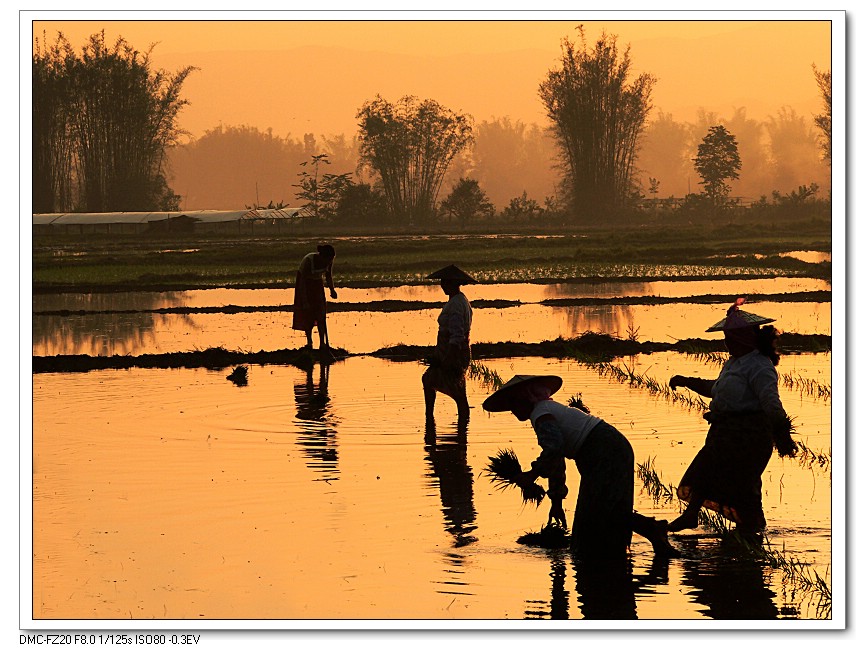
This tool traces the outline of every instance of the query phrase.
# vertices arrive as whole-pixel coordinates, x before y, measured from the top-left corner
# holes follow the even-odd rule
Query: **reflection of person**
[[[450,297],[438,317],[438,331],[435,351],[429,367],[422,376],[427,420],[432,419],[437,391],[453,398],[457,405],[459,420],[466,420],[469,416],[469,408],[466,392],[466,372],[471,362],[470,343],[469,338],[472,321],[472,309],[468,300],[461,290],[461,286],[476,282],[473,278],[454,265],[450,265],[429,275],[428,279],[439,279],[443,292]]]
[[[726,317],[706,331],[723,331],[730,358],[724,365],[717,379],[711,380],[674,375],[669,382],[673,389],[683,386],[711,399],[708,412],[704,417],[711,423],[705,442],[684,474],[677,491],[679,498],[689,503],[684,512],[669,524],[668,530],[675,531],[697,527],[700,508],[706,507],[737,523],[737,528],[746,533],[755,533],[765,528],[766,522],[762,507],[761,476],[771,457],[774,444],[782,455],[795,455],[795,444],[790,436],[789,420],[780,400],[776,367],[780,358],[774,346],[778,335],[773,325],[763,325],[774,320],[741,311],[739,307],[745,300],[740,298],[728,311]]]
[[[313,378],[313,366],[306,368],[304,380],[294,384],[294,391],[297,410],[296,415],[298,422],[298,437],[297,444],[303,448],[304,455],[311,460],[309,465],[312,469],[336,476],[338,472],[337,464],[338,456],[336,441],[336,432],[330,410],[330,400],[328,392],[328,385],[330,365],[326,363],[321,363],[317,385]]]
[[[307,347],[312,349],[312,329],[317,326],[320,340],[320,349],[325,350],[329,348],[329,342],[326,321],[326,302],[324,290],[325,283],[330,290],[330,298],[337,299],[332,276],[332,267],[335,256],[335,251],[332,245],[325,244],[317,246],[317,252],[304,255],[296,276],[294,306],[292,329],[305,331],[307,339]]]
[[[473,502],[473,472],[467,461],[467,450],[466,429],[459,426],[454,436],[441,438],[437,437],[435,423],[428,420],[425,435],[425,448],[433,476],[438,479],[442,509],[446,522],[446,530],[454,536],[454,547],[460,547],[468,545],[478,540],[471,534],[477,527],[475,523],[476,513]]]
[[[636,532],[651,542],[656,554],[676,555],[677,551],[667,541],[665,523],[642,515],[633,510],[634,477],[634,455],[630,443],[617,429],[602,420],[579,409],[559,404],[549,397],[563,385],[559,376],[517,375],[484,401],[483,408],[488,411],[509,411],[521,421],[530,420],[542,450],[529,469],[518,478],[518,485],[531,483],[539,476],[548,477],[551,506],[548,520],[566,527],[562,501],[567,495],[565,458],[573,459],[580,473],[580,484],[571,537],[572,549],[580,559],[603,559],[618,560],[627,556],[632,534]]]

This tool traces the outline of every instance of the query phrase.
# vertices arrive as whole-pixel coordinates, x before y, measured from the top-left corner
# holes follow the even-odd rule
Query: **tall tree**
[[[53,45],[48,46],[45,40],[36,39],[33,56],[32,148],[33,164],[32,193],[32,208],[34,213],[45,213],[68,209],[73,205],[73,176],[74,146],[69,128],[70,90],[70,81],[68,69],[74,59],[71,45],[61,35]]]
[[[724,205],[731,188],[726,181],[738,179],[741,166],[741,162],[735,137],[722,125],[711,126],[698,148],[697,156],[694,160],[695,167],[702,180],[706,194],[714,206],[719,207]]]
[[[431,220],[435,214],[437,196],[449,164],[472,140],[472,129],[469,117],[452,111],[429,99],[420,101],[415,96],[405,96],[395,103],[390,103],[377,94],[375,99],[365,102],[356,115],[359,120],[361,162],[371,168],[380,176],[383,190],[393,216],[406,219],[410,223],[422,223]]]
[[[816,65],[812,66],[814,73],[821,95],[823,103],[823,112],[815,117],[815,124],[819,128],[823,135],[821,144],[823,151],[823,157],[826,162],[831,165],[831,134],[832,92],[831,71],[818,71]]]
[[[181,133],[177,125],[178,111],[189,102],[180,97],[181,86],[194,68],[187,67],[174,74],[151,69],[150,52],[140,53],[121,37],[110,47],[105,44],[104,31],[91,36],[79,55],[75,55],[62,33],[52,48],[36,47],[34,59],[34,129],[48,124],[47,135],[34,136],[34,140],[45,138],[49,143],[37,142],[40,158],[34,161],[34,188],[57,187],[56,173],[65,174],[72,189],[53,193],[54,209],[96,211],[166,210],[176,206],[178,197],[168,188],[165,176],[165,151],[176,143]],[[53,161],[65,161],[60,167],[46,167],[42,153],[47,147],[54,148]]]
[[[634,187],[634,163],[639,136],[644,126],[650,107],[650,97],[655,78],[648,74],[641,74],[629,85],[628,80],[631,66],[630,47],[626,48],[620,58],[616,36],[601,35],[590,52],[587,48],[584,33],[580,26],[581,45],[579,49],[567,38],[562,39],[560,68],[550,70],[540,86],[539,93],[553,127],[567,174],[566,178],[573,209],[585,212],[595,209],[607,210],[625,205]]]

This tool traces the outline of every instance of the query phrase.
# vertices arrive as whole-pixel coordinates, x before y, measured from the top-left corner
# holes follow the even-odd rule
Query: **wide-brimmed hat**
[[[563,381],[561,377],[553,375],[516,375],[483,401],[482,407],[486,410],[492,412],[497,412],[510,410],[511,399],[513,394],[517,388],[536,382],[549,389],[551,394],[555,393],[561,388]]]
[[[476,280],[453,264],[451,264],[428,275],[427,279],[449,280],[457,282],[460,284],[474,284],[478,282]]]
[[[752,313],[744,311],[738,307],[745,302],[745,298],[739,298],[732,306],[728,308],[726,317],[716,323],[706,330],[708,332],[720,331],[751,326],[757,326],[773,322],[775,319],[765,317]]]

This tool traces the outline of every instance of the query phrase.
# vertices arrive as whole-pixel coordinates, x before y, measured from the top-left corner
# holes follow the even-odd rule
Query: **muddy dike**
[[[551,307],[621,305],[706,304],[730,304],[738,298],[738,294],[708,294],[699,296],[679,297],[637,296],[602,298],[575,298],[547,299],[534,303],[529,303],[517,300],[471,300],[473,309],[501,309],[521,306],[527,304],[538,304]],[[169,307],[140,310],[50,310],[34,312],[37,316],[72,316],[81,315],[146,313],[163,314],[195,314],[218,313],[228,314],[270,312],[293,312],[293,305],[242,306],[225,305],[201,307]],[[360,303],[329,301],[327,305],[328,313],[357,311],[388,312],[414,311],[441,308],[441,302],[392,300],[383,300],[374,302]],[[772,294],[749,294],[750,302],[831,302],[831,291],[804,291]]]
[[[202,368],[218,370],[245,364],[266,365],[291,365],[303,369],[311,368],[316,364],[330,364],[339,362],[351,356],[371,356],[395,361],[424,362],[432,356],[434,346],[398,345],[377,350],[367,354],[352,354],[343,349],[331,348],[330,354],[304,348],[253,352],[231,351],[220,347],[200,351],[157,354],[100,356],[80,355],[33,356],[33,373],[73,372],[86,372],[94,370],[144,368]],[[725,353],[724,340],[686,339],[672,343],[629,340],[616,338],[605,334],[587,333],[577,338],[528,343],[514,342],[472,344],[472,355],[475,360],[524,357],[570,358],[585,363],[601,363],[621,357],[670,351],[688,354]],[[831,351],[831,336],[784,333],[779,337],[778,348],[782,354]]]

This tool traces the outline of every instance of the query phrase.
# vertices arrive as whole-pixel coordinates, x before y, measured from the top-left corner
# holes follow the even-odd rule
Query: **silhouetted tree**
[[[523,192],[521,196],[512,198],[502,212],[503,216],[511,219],[524,218],[531,219],[542,214],[544,210],[535,199],[529,199],[526,192]]]
[[[631,84],[627,83],[631,65],[629,46],[620,58],[615,36],[602,35],[596,42],[593,51],[587,51],[584,32],[580,26],[581,44],[580,50],[567,38],[562,39],[560,68],[548,71],[546,79],[540,84],[539,93],[553,127],[567,174],[566,179],[573,207],[578,211],[607,210],[625,205],[634,185],[634,161],[639,135],[643,128],[650,106],[650,97],[655,78],[648,74],[639,75]]]
[[[387,201],[381,190],[365,183],[350,183],[341,192],[337,202],[334,220],[340,223],[359,225],[375,225],[387,222],[389,217]]]
[[[480,188],[477,179],[461,178],[455,185],[449,195],[441,204],[442,211],[458,220],[463,226],[471,220],[480,217],[489,217],[494,212],[494,208],[484,191]]]
[[[741,163],[735,137],[722,125],[711,126],[698,149],[697,156],[694,160],[695,167],[702,180],[706,194],[713,205],[717,207],[724,205],[730,190],[727,180],[738,179]]]
[[[34,57],[34,84],[52,83],[59,92],[59,99],[45,86],[34,94],[34,102],[48,102],[47,106],[34,106],[34,115],[40,114],[40,124],[53,123],[54,145],[60,150],[70,145],[75,189],[72,198],[77,209],[99,212],[108,211],[165,210],[176,208],[178,197],[168,188],[165,177],[165,151],[176,143],[181,133],[176,123],[178,112],[188,102],[180,97],[181,86],[194,67],[186,67],[173,75],[161,70],[152,71],[150,56],[153,46],[145,53],[138,52],[120,36],[111,48],[105,44],[104,31],[91,36],[78,57],[60,33],[56,45],[45,50],[37,45]],[[62,70],[62,83],[52,74]],[[41,161],[37,171],[44,173],[45,169]],[[58,119],[62,114],[64,127],[59,126]],[[62,159],[65,155],[59,152],[53,159]],[[50,103],[59,101],[62,105],[52,107]],[[41,178],[38,187],[48,184]]]
[[[814,64],[812,67],[821,94],[823,105],[823,112],[814,118],[816,126],[819,128],[823,136],[821,144],[823,151],[823,158],[831,166],[831,123],[832,103],[831,98],[832,94],[831,71],[820,72]]]
[[[361,161],[380,176],[383,190],[392,214],[411,223],[421,223],[431,220],[435,214],[437,195],[450,162],[471,142],[472,130],[469,118],[444,107],[432,100],[419,101],[415,96],[405,96],[394,104],[377,95],[375,99],[364,103],[356,115],[359,120]]]
[[[309,208],[314,218],[330,218],[335,214],[338,201],[343,191],[351,184],[350,173],[337,174],[325,173],[319,173],[319,164],[330,164],[327,153],[312,155],[311,160],[302,162],[301,166],[305,167],[310,163],[313,169],[311,173],[305,169],[300,172],[301,182],[295,186],[301,189],[295,196],[307,202],[302,206]]]
[[[74,158],[74,147],[68,121],[71,105],[69,68],[75,60],[71,45],[61,36],[51,47],[37,38],[33,55],[32,120],[32,147],[33,167],[32,190],[32,208],[34,213],[46,213],[73,208],[74,184],[73,168]]]

